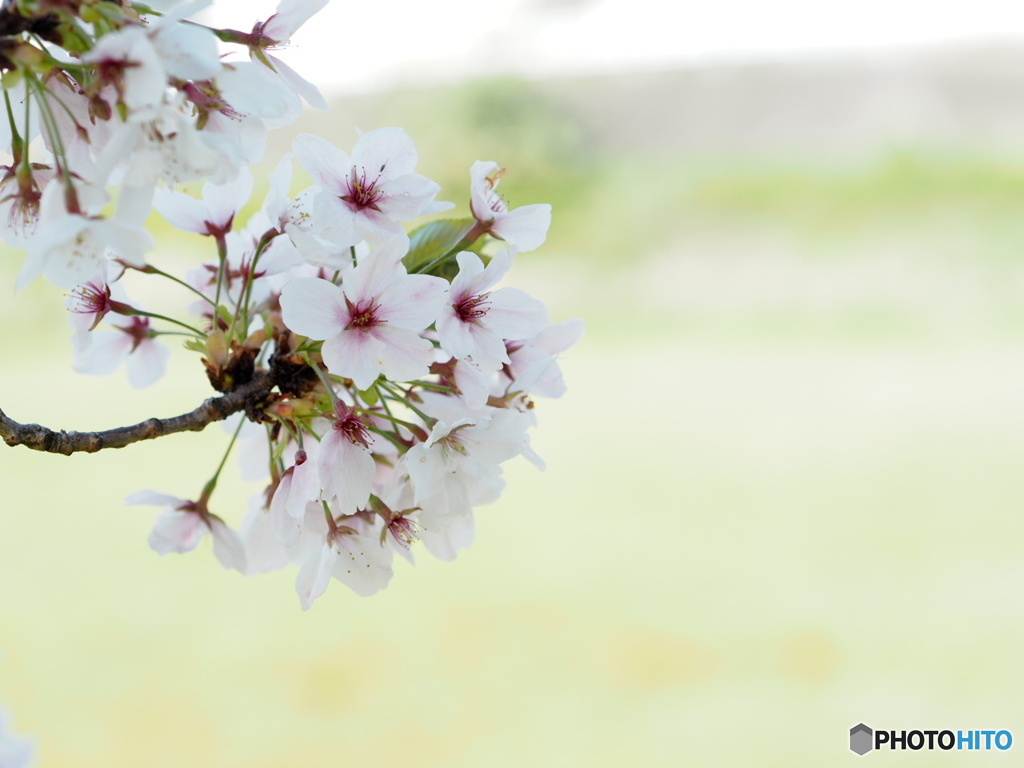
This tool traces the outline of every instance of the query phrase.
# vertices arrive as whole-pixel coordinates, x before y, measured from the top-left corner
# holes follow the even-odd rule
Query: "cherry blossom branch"
[[[59,16],[55,13],[45,13],[34,18],[21,15],[15,2],[7,0],[0,5],[0,37],[15,37],[26,32],[41,33],[45,35],[50,35],[59,23]]]
[[[270,372],[261,371],[256,373],[252,380],[219,397],[210,398],[193,411],[179,416],[164,419],[152,418],[134,425],[95,432],[57,432],[37,424],[20,424],[12,420],[0,409],[0,436],[8,446],[22,445],[32,450],[68,455],[78,452],[91,453],[110,448],[122,448],[133,443],[185,431],[200,432],[212,422],[222,420],[233,414],[250,408],[266,397],[274,385],[273,377]]]

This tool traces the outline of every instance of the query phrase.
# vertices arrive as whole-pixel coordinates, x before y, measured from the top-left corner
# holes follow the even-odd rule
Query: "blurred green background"
[[[584,317],[588,334],[562,361],[570,392],[560,401],[539,401],[534,446],[550,465],[543,474],[519,459],[507,466],[508,488],[499,502],[478,511],[477,543],[452,563],[399,564],[389,590],[364,600],[337,584],[305,615],[293,592],[294,570],[248,580],[220,569],[205,544],[192,555],[158,558],[145,541],[156,510],[122,507],[125,494],[147,488],[186,497],[197,494],[227,440],[217,427],[93,456],[53,457],[21,449],[0,451],[0,700],[39,742],[43,766],[420,766],[490,768],[532,766],[822,766],[858,759],[846,749],[847,730],[861,720],[880,728],[1007,728],[1024,740],[1024,704],[1017,690],[1022,662],[1024,391],[1024,153],[984,131],[931,132],[928,117],[898,132],[868,128],[837,143],[836,115],[791,92],[796,117],[758,110],[688,110],[710,80],[720,106],[758,89],[760,71],[723,70],[540,82],[506,79],[347,98],[274,141],[267,159],[275,161],[296,131],[311,130],[344,147],[355,143],[355,129],[400,124],[418,141],[420,167],[465,212],[471,162],[491,158],[510,168],[500,188],[512,205],[551,201],[555,220],[545,247],[520,257],[509,280],[549,303],[553,321]],[[170,376],[148,391],[131,391],[122,372],[103,380],[74,374],[60,291],[41,283],[0,301],[0,405],[12,418],[83,431],[187,411],[210,393],[195,357],[176,349]],[[179,273],[212,255],[153,220],[160,244],[152,262]],[[214,498],[214,510],[236,524],[255,489],[230,472]],[[129,289],[174,311],[189,299],[138,277]],[[997,755],[931,753],[928,765],[978,765]],[[22,256],[3,252],[0,285],[11,286]],[[870,756],[880,766],[913,759],[900,753]],[[992,103],[1021,95],[1004,83]]]

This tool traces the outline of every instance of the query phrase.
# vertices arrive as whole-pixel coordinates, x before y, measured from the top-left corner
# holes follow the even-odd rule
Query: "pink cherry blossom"
[[[249,199],[254,180],[248,169],[243,169],[235,179],[224,184],[204,183],[201,200],[182,192],[175,192],[162,188],[155,191],[154,206],[171,225],[181,230],[209,236],[222,236],[231,230],[236,215]]]
[[[214,555],[225,568],[237,570],[244,574],[246,570],[244,548],[237,533],[232,530],[217,516],[209,513],[203,504],[151,491],[139,491],[126,498],[126,505],[144,505],[164,507],[155,521],[148,540],[150,547],[160,555],[171,553],[184,553],[194,550],[203,536],[209,533],[213,541]]]
[[[303,538],[292,550],[293,556],[300,564],[295,586],[303,610],[308,610],[316,599],[325,592],[332,578],[342,582],[360,596],[369,596],[387,586],[393,574],[391,565],[393,551],[380,545],[379,523],[372,526],[359,518],[342,518],[342,522],[328,521],[320,504],[307,506]]]
[[[319,456],[319,478],[326,498],[336,497],[336,508],[342,514],[352,514],[366,505],[371,491],[375,473],[375,464],[371,450],[374,444],[373,437],[367,428],[367,423],[356,414],[354,410],[339,402],[336,409],[336,417],[330,430],[321,440]]]
[[[153,337],[148,317],[109,315],[106,321],[116,328],[112,331],[98,331],[84,335],[76,334],[73,340],[76,371],[93,375],[109,375],[124,363],[130,384],[137,389],[145,388],[160,380],[165,374],[170,351]]]
[[[475,534],[475,523],[472,508],[475,503],[485,503],[492,499],[479,497],[478,490],[496,478],[500,484],[500,470],[496,469],[477,475],[477,482],[486,476],[484,484],[473,485],[464,473],[453,482],[441,484],[433,494],[424,498],[413,506],[413,491],[408,473],[400,469],[381,492],[391,508],[412,507],[390,518],[391,522],[382,534],[383,539],[394,551],[413,563],[412,546],[418,539],[432,556],[445,561],[454,560],[458,552],[472,544]]]
[[[343,247],[355,245],[365,239],[375,243],[390,238],[406,236],[401,223],[421,215],[440,190],[436,183],[413,172],[418,157],[411,138],[400,128],[381,128],[362,135],[350,156],[319,137],[307,134],[300,135],[295,142],[296,158],[314,180],[318,188],[314,201],[314,228],[327,239]]]
[[[66,290],[76,371],[106,375],[123,366],[133,387],[149,386],[164,375],[170,355],[165,336],[193,360],[217,393],[188,413],[114,430],[123,440],[47,440],[44,449],[108,447],[220,421],[231,441],[202,476],[202,493],[194,500],[143,490],[126,501],[156,506],[148,545],[159,554],[193,552],[207,536],[221,565],[251,575],[292,565],[301,606],[307,610],[335,579],[364,596],[388,586],[395,554],[414,564],[416,549],[449,561],[475,539],[475,509],[496,500],[504,489],[504,463],[519,455],[542,467],[530,444],[534,395],[558,396],[564,389],[558,357],[580,337],[580,323],[549,325],[543,304],[516,288],[500,287],[518,252],[543,244],[550,224],[550,205],[511,207],[496,191],[503,171],[493,162],[476,163],[471,170],[471,218],[460,236],[467,243],[489,233],[507,246],[489,258],[442,242],[449,229],[421,228],[417,219],[453,205],[436,201],[439,186],[416,172],[418,157],[412,138],[395,126],[363,133],[349,153],[321,138],[303,134],[294,142],[295,156],[313,183],[293,196],[291,155],[278,164],[262,207],[242,220],[255,182],[248,167],[264,156],[268,130],[295,119],[304,103],[327,106],[320,92],[275,55],[327,0],[281,0],[275,12],[247,33],[185,21],[213,0],[155,0],[150,3],[58,3],[71,46],[25,34],[5,54],[24,75],[7,89],[8,119],[0,121],[0,147],[10,159],[0,166],[0,235],[27,250],[18,287],[42,275]],[[210,508],[228,453],[240,460],[245,478],[260,484],[238,534]],[[153,243],[144,226],[154,208],[175,228],[207,237],[205,255],[184,261],[171,240],[150,264],[144,256]],[[0,724],[0,768],[28,759],[19,743]],[[415,227],[417,270],[445,275],[409,274],[404,263]],[[145,301],[128,302],[121,278]],[[177,320],[172,303],[200,320]],[[4,429],[6,438],[25,443],[24,432]],[[178,184],[204,181],[184,193]]]
[[[295,333],[323,341],[322,356],[330,373],[352,379],[357,387],[364,390],[370,387],[382,372],[391,381],[406,381],[426,375],[433,360],[433,346],[418,334],[436,319],[447,285],[443,279],[424,275],[408,275],[400,260],[390,253],[379,252],[362,261],[356,267],[343,271],[341,286],[316,278],[297,278],[284,286],[281,296],[282,315],[285,325]]]
[[[302,530],[302,523],[307,503],[319,500],[321,492],[320,476],[316,459],[319,445],[315,440],[308,440],[308,450],[296,451],[294,464],[286,470],[282,476],[270,505],[270,519],[275,535],[281,543],[286,546],[293,544],[298,540]]]
[[[109,312],[114,311],[116,305],[123,306],[122,302],[112,299],[112,286],[108,285],[105,279],[99,277],[76,287],[65,300],[65,305],[69,310],[69,319],[73,329],[78,334],[84,334],[94,330],[99,323]]]
[[[538,332],[547,322],[546,310],[543,304],[517,288],[504,288],[494,291],[487,290],[500,281],[512,264],[513,253],[506,249],[496,254],[485,268],[479,256],[470,252],[459,252],[457,259],[460,270],[450,287],[447,300],[437,320],[437,330],[443,348],[457,358],[470,358],[484,370],[496,370],[509,362],[504,340],[523,338]]]
[[[5,171],[0,181],[0,235],[7,244],[19,248],[24,247],[25,243],[35,232],[39,217],[41,201],[41,191],[52,180],[54,173],[53,168],[35,169],[26,169],[9,166],[0,166]]]

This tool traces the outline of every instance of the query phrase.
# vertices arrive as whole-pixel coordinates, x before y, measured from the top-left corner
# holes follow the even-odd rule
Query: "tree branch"
[[[275,383],[270,372],[258,371],[251,380],[221,396],[208,399],[200,406],[189,413],[165,419],[152,418],[135,425],[96,432],[57,432],[37,424],[20,424],[10,419],[0,409],[0,436],[8,446],[23,445],[32,450],[69,455],[76,452],[91,453],[110,448],[122,448],[133,443],[183,431],[201,431],[209,424],[257,405],[269,394]]]
[[[0,38],[7,38],[19,36],[26,32],[33,32],[52,42],[57,42],[50,39],[60,22],[60,17],[54,12],[43,12],[33,16],[23,16],[14,0],[4,0],[0,6]]]

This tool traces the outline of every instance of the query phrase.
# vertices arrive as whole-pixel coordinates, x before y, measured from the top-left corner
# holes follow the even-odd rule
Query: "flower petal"
[[[324,340],[341,332],[349,321],[349,315],[341,288],[326,280],[319,278],[297,278],[283,286],[280,300],[282,311],[282,318],[286,326],[295,333],[315,339]]]
[[[365,169],[369,178],[374,178],[379,174],[383,175],[382,181],[412,173],[419,158],[413,141],[403,129],[396,127],[386,127],[371,131],[363,135],[353,149],[352,164],[359,170]]]
[[[382,183],[377,187],[385,195],[379,204],[382,213],[399,221],[408,221],[422,214],[427,205],[433,200],[440,191],[440,186],[431,180],[418,174],[407,174]]]
[[[325,592],[330,581],[331,573],[337,556],[326,544],[318,550],[312,552],[304,559],[296,579],[295,587],[300,599],[302,610],[308,610],[316,599]]]
[[[372,488],[375,472],[375,463],[370,452],[366,449],[353,443],[338,430],[333,429],[322,441],[319,459],[320,481],[326,495],[336,496],[338,500],[338,509],[341,514],[352,514],[366,506]]]
[[[368,333],[358,330],[347,330],[333,336],[325,341],[322,348],[322,356],[330,372],[351,379],[360,390],[367,390],[380,374],[383,361],[383,344]]]
[[[171,553],[184,553],[195,549],[202,537],[208,530],[198,513],[174,509],[168,509],[161,513],[156,519],[148,538],[149,546],[160,555]]]
[[[347,154],[322,138],[311,134],[301,134],[295,139],[294,150],[296,159],[321,188],[339,196],[347,194],[345,183],[351,173],[352,161]]]
[[[525,252],[534,250],[543,244],[551,223],[551,206],[547,204],[533,204],[520,207],[496,218],[491,228],[491,234],[495,235],[515,246],[521,251]]]
[[[518,288],[504,288],[490,294],[488,298],[489,304],[484,320],[484,324],[503,339],[521,339],[530,337],[542,330],[547,325],[547,310],[543,303]]]
[[[230,528],[219,518],[210,516],[209,521],[210,530],[213,540],[213,548],[214,554],[223,567],[236,570],[242,574],[246,574],[245,551],[238,533]]]
[[[372,334],[382,342],[381,358],[382,362],[382,371],[389,380],[397,382],[409,381],[428,375],[430,364],[434,361],[433,344],[416,333],[406,329],[384,325],[373,329]]]
[[[274,494],[269,511],[271,525],[276,538],[283,546],[289,546],[297,542],[302,531],[301,518],[294,518],[289,511],[294,474],[294,469],[289,469],[283,475]]]
[[[127,358],[126,371],[131,386],[136,389],[146,388],[160,380],[166,372],[170,351],[167,347],[153,339],[144,339]]]
[[[410,275],[397,278],[379,294],[380,308],[378,312],[380,318],[390,325],[415,331],[424,329],[436,320],[443,304],[448,285],[447,281],[442,278],[425,275]]]

